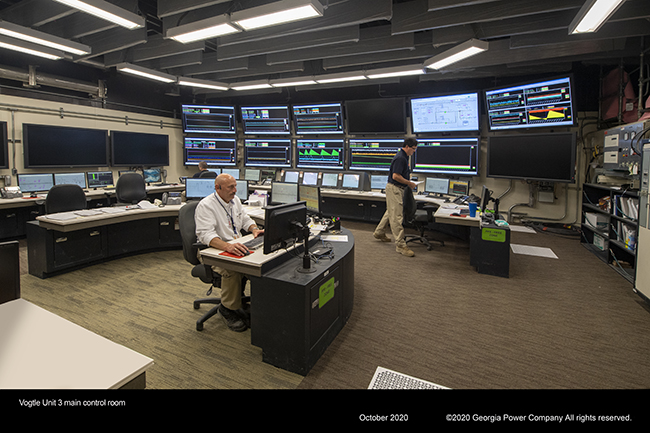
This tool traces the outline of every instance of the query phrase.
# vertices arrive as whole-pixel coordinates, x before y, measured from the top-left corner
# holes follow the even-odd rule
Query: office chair
[[[199,178],[215,178],[217,177],[217,173],[213,171],[207,170],[205,170],[200,173]]]
[[[0,243],[0,279],[3,283],[0,286],[0,304],[17,299],[21,298],[20,283],[20,267],[19,244],[18,240]]]
[[[61,184],[57,185],[54,185],[49,191],[45,200],[45,210],[46,214],[86,209],[87,205],[87,199],[83,190],[79,185],[73,184]]]
[[[194,215],[199,201],[189,201],[179,209],[179,225],[184,259],[191,264],[194,265],[191,272],[192,276],[198,278],[205,283],[211,285],[206,295],[210,295],[213,287],[220,287],[221,277],[218,273],[213,271],[211,266],[201,263],[198,257],[198,251],[208,246],[197,242]],[[204,322],[216,314],[221,302],[220,298],[212,297],[194,300],[193,305],[194,309],[199,309],[202,303],[215,305],[195,323],[197,331],[202,331]],[[250,297],[242,296],[242,302],[250,302]],[[244,281],[241,286],[244,287]]]
[[[438,242],[440,246],[444,246],[444,241],[440,240],[430,239],[425,236],[425,231],[429,223],[433,221],[433,213],[436,206],[426,206],[422,209],[418,209],[412,190],[408,188],[404,188],[403,201],[403,220],[402,225],[406,228],[412,228],[418,230],[419,235],[405,235],[404,239],[407,244],[413,241],[418,241],[426,246],[428,251],[432,249],[431,242]]]
[[[146,187],[143,176],[141,174],[133,172],[123,173],[118,179],[116,186],[116,195],[118,203],[135,204],[143,200],[147,199],[147,194]]]

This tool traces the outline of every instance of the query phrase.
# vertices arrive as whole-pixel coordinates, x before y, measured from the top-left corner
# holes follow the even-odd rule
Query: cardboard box
[[[593,244],[594,246],[604,252],[607,248],[607,240],[601,236],[594,234],[593,239]]]

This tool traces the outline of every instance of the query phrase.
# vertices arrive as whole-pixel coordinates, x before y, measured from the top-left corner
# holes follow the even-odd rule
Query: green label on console
[[[488,241],[499,242],[506,242],[506,234],[505,230],[501,229],[487,228],[482,228],[482,240]]]
[[[332,278],[320,286],[319,293],[319,308],[322,308],[327,302],[333,298],[335,289],[335,280],[333,276]]]

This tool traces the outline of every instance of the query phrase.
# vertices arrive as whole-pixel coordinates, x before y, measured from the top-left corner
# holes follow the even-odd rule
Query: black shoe
[[[244,303],[240,309],[236,311],[239,314],[246,326],[250,328],[251,324],[250,304],[246,303]]]
[[[230,330],[237,332],[242,332],[249,328],[248,327],[237,313],[236,311],[231,310],[227,308],[220,304],[218,311],[219,314],[223,319],[226,324]]]

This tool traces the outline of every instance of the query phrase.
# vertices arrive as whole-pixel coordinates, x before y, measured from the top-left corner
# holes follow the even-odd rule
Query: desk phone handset
[[[20,187],[16,186],[12,187],[4,187],[0,188],[0,193],[1,197],[7,199],[16,198],[20,198],[22,197],[22,193],[20,189]]]
[[[456,204],[461,204],[466,202],[469,198],[469,196],[463,195],[464,196],[460,196],[453,200],[453,203]]]

